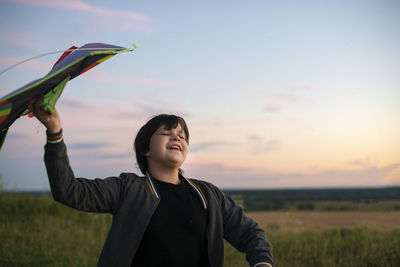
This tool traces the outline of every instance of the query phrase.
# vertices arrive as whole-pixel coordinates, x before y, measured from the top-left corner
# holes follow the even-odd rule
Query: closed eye
[[[162,135],[169,135],[172,133],[165,131],[163,131],[158,134]]]
[[[171,132],[161,132],[158,134],[165,136],[172,136],[175,135]],[[182,135],[178,135],[179,138],[186,141],[186,137]]]

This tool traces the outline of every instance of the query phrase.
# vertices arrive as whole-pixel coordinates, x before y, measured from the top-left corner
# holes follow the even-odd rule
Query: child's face
[[[179,123],[177,127],[169,130],[166,129],[164,125],[159,128],[152,136],[150,140],[149,151],[146,155],[148,158],[149,167],[151,164],[155,166],[160,165],[164,167],[174,167],[179,168],[183,163],[186,157],[188,150],[188,145],[186,139],[185,133],[182,128]]]

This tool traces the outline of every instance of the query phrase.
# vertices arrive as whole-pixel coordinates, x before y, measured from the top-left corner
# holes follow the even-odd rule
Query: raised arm
[[[119,205],[120,197],[122,193],[126,179],[122,174],[120,177],[111,177],[104,179],[95,179],[75,178],[74,174],[70,166],[66,147],[63,141],[56,143],[47,143],[45,147],[45,154],[44,158],[50,185],[54,200],[73,208],[85,211],[104,213],[115,213]]]
[[[57,201],[70,207],[85,211],[98,212],[107,212],[114,213],[117,209],[123,185],[125,180],[123,176],[117,177],[112,177],[104,179],[95,179],[75,178],[74,174],[70,166],[66,147],[62,138],[61,122],[59,114],[55,108],[54,114],[49,114],[40,107],[44,97],[40,97],[31,101],[28,106],[35,116],[47,129],[47,143],[45,147],[45,154],[44,158],[53,198]]]

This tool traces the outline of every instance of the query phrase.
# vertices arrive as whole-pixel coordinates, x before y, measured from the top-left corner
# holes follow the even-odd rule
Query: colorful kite
[[[41,78],[31,82],[24,86],[0,98],[0,151],[3,144],[9,128],[15,120],[22,116],[30,114],[30,110],[27,107],[29,101],[39,95],[45,95],[42,106],[47,112],[53,114],[55,104],[68,81],[76,77],[118,53],[136,50],[135,44],[133,49],[126,48],[102,43],[89,43],[79,48],[74,46],[64,52],[47,75]]]

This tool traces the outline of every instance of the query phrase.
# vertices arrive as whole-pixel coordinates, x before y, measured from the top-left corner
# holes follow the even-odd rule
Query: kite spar
[[[42,106],[47,112],[53,114],[55,104],[68,81],[76,77],[92,68],[118,53],[136,50],[136,46],[132,49],[101,43],[90,43],[78,48],[73,46],[64,52],[47,75],[39,79],[35,80],[20,88],[0,98],[0,151],[6,137],[9,127],[13,124],[15,120],[22,116],[29,114],[30,110],[27,107],[29,101],[39,95],[45,95]],[[20,64],[20,63],[10,67],[10,68]],[[6,69],[3,73],[9,69]]]

